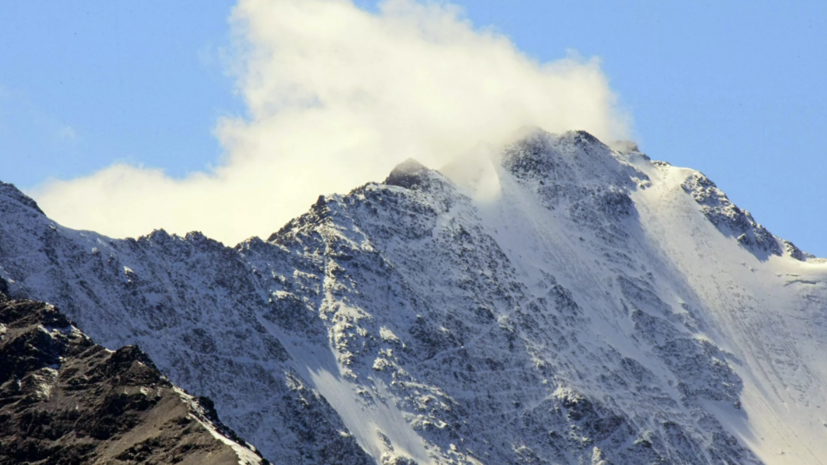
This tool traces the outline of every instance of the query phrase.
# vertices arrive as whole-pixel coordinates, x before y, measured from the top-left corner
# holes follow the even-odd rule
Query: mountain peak
[[[581,187],[586,184],[625,186],[629,187],[634,185],[633,178],[645,179],[646,175],[639,171],[624,158],[615,154],[608,146],[586,131],[579,130],[556,134],[536,129],[522,138],[506,146],[503,152],[502,166],[520,179],[535,179],[543,184],[549,181],[556,183],[575,184]]]
[[[45,216],[45,214],[39,207],[35,201],[26,195],[15,186],[13,184],[0,181],[0,197],[6,197],[16,203],[20,204],[33,210],[40,214]],[[3,205],[8,205],[8,202],[3,202]]]
[[[60,227],[5,194],[0,201],[0,274],[14,294],[56,303],[89,335],[113,348],[139,344],[170,380],[192,392],[210,393],[223,420],[279,463],[335,464],[406,463],[591,463],[758,464],[784,447],[786,463],[817,463],[827,452],[818,405],[827,405],[818,349],[827,341],[823,314],[827,304],[827,263],[814,260],[768,233],[703,176],[606,145],[584,130],[553,134],[531,127],[502,148],[482,146],[437,172],[411,159],[395,167],[383,184],[369,183],[344,195],[322,196],[308,211],[265,240],[252,239],[231,250],[192,232],[184,238],[159,231],[137,240],[122,241]],[[489,178],[498,195],[480,197],[468,185],[486,185]],[[0,347],[18,329],[0,322]],[[783,256],[767,253],[783,246]]]
[[[572,130],[570,131],[564,132],[560,138],[561,141],[570,141],[576,144],[583,145],[605,145],[598,138],[594,136],[590,133],[584,130]]]
[[[392,185],[412,189],[427,182],[427,174],[432,171],[411,157],[395,167],[384,182],[387,185]]]

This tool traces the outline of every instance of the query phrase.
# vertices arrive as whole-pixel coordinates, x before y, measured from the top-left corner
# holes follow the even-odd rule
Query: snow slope
[[[364,185],[345,196],[324,196],[307,212],[264,241],[255,237],[230,249],[195,232],[181,238],[158,231],[136,240],[116,240],[55,225],[12,185],[0,184],[0,276],[8,282],[11,293],[58,303],[88,334],[112,348],[138,343],[178,386],[214,398],[220,417],[275,463],[475,463],[565,464],[718,463],[819,464],[827,454],[823,391],[827,265],[770,234],[699,173],[651,160],[631,147],[616,152],[583,131],[555,135],[536,130],[485,157],[465,158],[437,173],[409,160],[395,169],[384,183]]]

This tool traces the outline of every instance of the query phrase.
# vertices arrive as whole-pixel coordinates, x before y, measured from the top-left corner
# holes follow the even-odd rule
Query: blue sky
[[[557,60],[574,50],[584,57],[598,56],[612,90],[633,120],[632,135],[652,157],[701,170],[774,233],[817,255],[827,256],[827,205],[824,179],[827,172],[827,31],[827,3],[811,2],[498,1],[457,1],[476,28],[491,28],[509,37],[522,52],[541,62]],[[0,113],[0,179],[30,190],[50,178],[67,179],[91,174],[119,160],[163,170],[175,178],[219,164],[224,150],[213,132],[220,117],[244,116],[247,110],[234,80],[226,71],[226,55],[232,48],[228,18],[234,1],[132,2],[50,2],[38,1],[0,3]],[[357,5],[374,10],[375,2],[359,1]]]

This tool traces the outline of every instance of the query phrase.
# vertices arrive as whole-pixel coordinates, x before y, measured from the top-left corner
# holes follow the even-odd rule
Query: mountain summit
[[[58,304],[87,334],[111,349],[138,343],[172,381],[191,392],[211,397],[221,418],[275,464],[361,464],[816,464],[826,455],[825,425],[827,264],[768,232],[701,173],[651,160],[628,143],[616,151],[582,130],[558,135],[534,130],[496,152],[490,171],[497,177],[497,193],[481,202],[445,175],[410,160],[397,167],[384,183],[369,183],[345,195],[321,196],[309,211],[263,241],[255,237],[230,249],[195,232],[182,237],[159,231],[136,239],[116,240],[91,232],[69,230],[51,222],[31,201],[5,183],[0,190],[0,271],[10,294]]]

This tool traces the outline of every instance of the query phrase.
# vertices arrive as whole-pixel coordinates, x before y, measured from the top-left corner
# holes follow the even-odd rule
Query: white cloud
[[[223,119],[214,130],[227,153],[218,167],[177,180],[158,170],[118,164],[87,177],[46,183],[33,193],[48,215],[67,226],[95,230],[117,237],[141,235],[159,227],[181,234],[194,229],[231,244],[253,235],[265,236],[308,208],[320,193],[344,192],[364,182],[383,179],[394,165],[411,156],[434,168],[483,141],[498,142],[525,124],[552,130],[585,129],[606,141],[627,136],[626,122],[597,60],[572,57],[550,63],[537,63],[519,51],[508,38],[489,30],[475,29],[456,7],[431,3],[424,5],[405,0],[383,2],[378,13],[369,13],[344,0],[241,0],[229,19],[239,45],[231,61],[250,115],[249,120]]]

